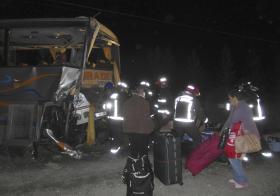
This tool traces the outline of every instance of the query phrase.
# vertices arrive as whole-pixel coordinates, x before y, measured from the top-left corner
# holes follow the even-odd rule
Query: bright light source
[[[114,93],[109,97],[112,99],[117,99],[118,95],[118,93]]]
[[[253,120],[258,121],[265,119],[265,116],[263,116],[262,109],[260,105],[260,99],[257,99],[257,106],[258,116],[253,118]]]
[[[125,83],[123,82],[118,82],[118,85],[123,87],[126,88],[129,86]]]
[[[253,104],[250,104],[249,107],[252,108],[254,107]]]
[[[208,121],[208,118],[206,118],[204,122],[205,123],[209,122]]]
[[[226,110],[229,111],[230,111],[230,104],[228,103],[226,103]]]
[[[112,103],[108,102],[109,103],[105,103],[103,106],[103,109],[111,109],[112,107]]]
[[[148,95],[152,96],[153,95],[152,91],[148,91]]]
[[[242,159],[243,161],[248,162],[249,160],[250,159],[246,156],[245,155]]]
[[[114,154],[118,153],[118,152],[120,149],[120,147],[116,147],[118,148],[113,148],[109,151]]]
[[[188,103],[192,101],[193,99],[193,97],[186,95],[182,95],[184,96],[177,97],[175,101],[176,103],[180,101],[181,102],[187,102]]]
[[[167,80],[167,78],[166,77],[162,77],[161,79],[160,77],[160,82],[166,82]]]
[[[162,109],[164,110],[159,109],[158,112],[158,113],[165,114],[169,115],[171,113],[169,112],[171,111],[167,110]]]
[[[175,121],[182,122],[191,123],[189,122],[194,122],[194,120],[185,118],[174,118]]]
[[[273,154],[270,152],[262,152],[262,154],[261,152],[262,156],[267,157],[265,158],[269,158],[273,157]]]
[[[158,102],[161,103],[166,103],[168,101],[165,99],[158,99]]]
[[[263,117],[253,117],[253,120],[256,121],[260,121],[265,119],[265,117],[261,116]]]
[[[188,85],[187,88],[194,90],[196,88],[194,86],[190,85]]]
[[[125,83],[123,83],[123,87],[126,88],[128,88],[128,85]]]
[[[150,87],[150,83],[146,81],[141,81],[140,84],[141,85],[145,86]]]
[[[145,81],[141,81],[140,84],[141,85],[146,85],[146,82]]]
[[[107,118],[114,120],[123,121],[125,119],[123,117],[117,116],[110,116]]]

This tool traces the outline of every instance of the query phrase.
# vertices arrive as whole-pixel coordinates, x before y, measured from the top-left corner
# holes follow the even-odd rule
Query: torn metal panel
[[[55,99],[56,101],[60,101],[64,99],[70,92],[74,87],[76,87],[77,82],[80,77],[81,71],[80,69],[68,67],[63,67],[62,72],[62,73],[58,89],[55,94]]]

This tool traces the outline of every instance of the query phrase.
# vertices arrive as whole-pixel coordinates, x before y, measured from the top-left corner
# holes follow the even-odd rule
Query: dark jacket
[[[134,95],[131,97],[124,103],[123,108],[123,115],[124,119],[123,123],[124,133],[128,133],[150,134],[153,131],[154,127],[153,121],[150,116],[150,107],[149,102],[142,97],[137,95]]]
[[[159,93],[157,99],[163,99],[161,98],[168,100],[166,101],[168,102],[163,105],[159,107],[164,107],[160,109],[166,109],[171,110],[169,111],[173,113],[174,99],[170,90],[168,87],[164,87],[166,88],[160,88]]]
[[[193,104],[194,104],[193,110],[194,114],[193,114],[195,117],[195,126],[198,128],[203,125],[205,120],[206,120],[206,116],[199,99],[198,98],[194,96]]]

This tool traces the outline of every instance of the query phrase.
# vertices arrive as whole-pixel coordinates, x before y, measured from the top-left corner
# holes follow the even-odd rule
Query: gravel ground
[[[121,172],[126,160],[126,151],[116,155],[111,154],[106,151],[90,152],[88,158],[81,160],[74,160],[64,155],[49,153],[42,153],[41,157],[38,161],[34,161],[27,156],[14,155],[2,153],[0,156],[0,169],[1,173],[0,184],[0,195],[17,195],[52,196],[50,195],[66,196],[79,195],[84,196],[88,195],[93,196],[125,196],[126,190],[126,186],[121,183],[120,176]],[[183,170],[183,185],[173,185],[165,186],[155,177],[155,185],[154,196],[187,196],[185,195],[194,196],[244,196],[280,196],[280,155],[275,153],[273,159],[264,159],[259,156],[249,157],[252,159],[245,166],[250,182],[249,187],[243,190],[236,190],[227,182],[231,177],[231,171],[229,165],[218,162],[213,163],[194,178],[187,170]]]

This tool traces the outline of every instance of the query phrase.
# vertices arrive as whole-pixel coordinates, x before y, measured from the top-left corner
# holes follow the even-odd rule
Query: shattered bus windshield
[[[41,28],[21,28],[1,29],[1,35],[0,33],[1,43],[1,48],[0,50],[1,54],[0,58],[1,62],[1,65],[5,64],[8,66],[15,66],[24,67],[33,66],[64,65],[71,66],[80,67],[82,63],[83,49],[85,37],[85,31],[78,28],[72,28],[70,27],[61,29],[57,28]]]

